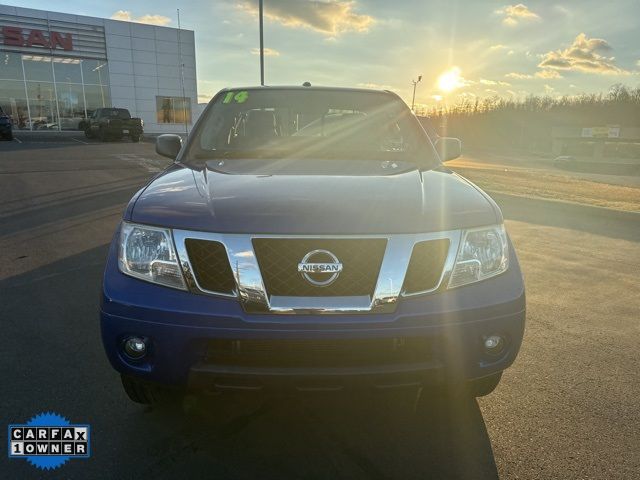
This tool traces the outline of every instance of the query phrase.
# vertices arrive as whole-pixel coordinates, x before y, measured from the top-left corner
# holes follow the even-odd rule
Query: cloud
[[[507,51],[506,54],[508,55],[512,55],[516,52],[514,50],[507,46],[502,44],[497,44],[489,47],[488,49],[490,53],[494,52],[503,51]]]
[[[161,26],[165,26],[171,22],[171,18],[164,16],[156,14],[146,14],[139,17],[134,17],[130,11],[124,10],[118,10],[109,18],[116,20],[155,25]]]
[[[547,84],[544,85],[544,90],[545,94],[552,94],[555,90],[554,88]]]
[[[515,79],[530,79],[535,77],[533,75],[525,74],[514,72],[505,75],[505,77]]]
[[[485,79],[481,79],[480,78],[479,83],[485,85],[492,85],[507,86],[511,86],[511,84],[507,82],[501,81],[497,81]]]
[[[131,11],[119,10],[112,14],[110,18],[116,20],[127,21],[131,21],[132,19]]]
[[[372,16],[356,13],[354,9],[356,5],[356,1],[326,0],[270,0],[264,10],[264,16],[269,19],[288,27],[299,28],[307,28],[329,36],[336,36],[346,32],[367,32],[376,21]],[[238,4],[239,8],[254,15],[258,14],[257,2],[253,1],[243,0]]]
[[[170,18],[165,16],[154,14],[156,15],[150,14],[146,14],[133,20],[134,21],[140,23],[149,24],[153,25],[164,26],[171,22]]]
[[[273,49],[266,47],[263,50],[264,56],[280,56],[280,52],[274,49]],[[260,49],[258,48],[252,48],[251,53],[255,55],[259,55],[260,53]]]
[[[540,16],[528,9],[528,7],[523,4],[519,4],[515,5],[509,5],[502,8],[503,9],[496,10],[496,13],[504,17],[502,23],[509,26],[515,26],[522,22],[540,20]]]
[[[613,50],[606,40],[594,38],[588,38],[584,33],[580,33],[569,47],[563,50],[559,49],[554,51],[550,51],[543,55],[543,59],[538,66],[542,68],[561,70],[579,71],[591,73],[616,75],[629,74],[630,72],[615,65],[615,57],[609,57],[602,54]]]
[[[536,72],[535,77],[539,78],[550,79],[556,79],[563,78],[561,74],[556,70],[545,69],[540,71]]]
[[[543,79],[558,79],[563,78],[561,74],[555,70],[550,70],[546,69],[537,72],[534,74],[527,74],[514,72],[506,74],[505,77],[519,80],[526,79],[542,78]]]
[[[557,5],[553,7],[554,10],[563,15],[567,17],[572,17],[573,15],[571,11],[567,8],[561,5]]]
[[[374,83],[359,83],[358,82],[357,87],[362,88],[380,90],[394,90],[393,86]]]

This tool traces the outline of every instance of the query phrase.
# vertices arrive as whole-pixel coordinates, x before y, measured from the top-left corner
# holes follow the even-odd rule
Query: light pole
[[[263,30],[263,0],[259,0],[259,30],[260,52],[260,76],[261,86],[264,86],[264,53]]]
[[[185,92],[184,71],[184,63],[182,58],[181,37],[180,9],[177,9],[178,31],[178,42],[179,54],[180,76],[180,80],[182,92],[182,99],[183,115],[185,131],[185,135],[188,139],[189,134],[188,129],[187,108],[186,110],[187,100]]]
[[[422,77],[422,75],[419,75],[417,79],[418,80],[412,80],[413,86],[413,93],[411,110],[415,112],[414,110],[415,98],[416,87],[419,82],[421,81]]]

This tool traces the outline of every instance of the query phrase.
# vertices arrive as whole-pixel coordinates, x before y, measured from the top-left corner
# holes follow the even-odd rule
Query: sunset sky
[[[441,102],[454,103],[463,98],[498,96],[519,98],[530,94],[559,96],[605,91],[614,83],[624,83],[633,87],[640,85],[640,4],[638,0],[531,1],[508,4],[502,1],[405,1],[371,0],[341,1],[265,0],[266,84],[300,84],[305,81],[318,85],[356,86],[392,89],[411,102],[412,79],[424,76],[417,89],[416,104],[433,105]],[[15,3],[6,0],[2,2],[21,6],[173,26],[177,26],[176,6],[181,9],[182,27],[195,30],[199,97],[205,102],[222,87],[259,84],[257,1],[114,1],[88,2],[84,0],[69,0],[52,6],[50,2],[32,0]]]

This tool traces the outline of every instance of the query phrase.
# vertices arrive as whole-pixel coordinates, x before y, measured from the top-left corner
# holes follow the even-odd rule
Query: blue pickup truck
[[[307,391],[422,386],[424,390],[455,387],[455,391],[477,396],[489,394],[498,385],[503,370],[512,364],[520,348],[525,322],[525,289],[516,254],[504,227],[501,211],[486,193],[442,164],[460,155],[460,141],[442,136],[432,140],[403,101],[394,92],[302,86],[223,89],[212,99],[185,143],[177,134],[158,137],[156,151],[176,161],[133,196],[111,243],[104,275],[100,316],[103,343],[111,364],[120,373],[126,394],[135,402],[151,404],[166,393],[277,390]]]

